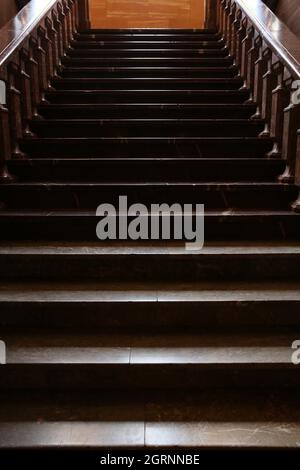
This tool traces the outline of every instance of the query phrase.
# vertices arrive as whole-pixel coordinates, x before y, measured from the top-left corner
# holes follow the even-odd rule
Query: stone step
[[[206,104],[180,103],[181,104],[169,103],[162,104],[156,103],[151,104],[143,103],[122,103],[100,104],[59,104],[43,103],[38,108],[39,115],[46,119],[86,119],[107,119],[111,118],[124,119],[223,119],[232,119],[232,115],[236,119],[249,119],[256,113],[256,108],[254,104]]]
[[[113,332],[70,334],[66,333],[54,335],[38,330],[26,334],[1,332],[1,336],[6,345],[6,365],[1,368],[0,383],[1,390],[16,390],[20,388],[32,390],[56,390],[129,389],[133,390],[144,389],[199,389],[222,388],[274,387],[279,388],[300,387],[300,369],[293,364],[292,359],[293,349],[291,344],[299,337],[300,329],[283,334],[251,334],[247,333],[236,335],[229,334],[185,333],[146,333],[142,334]]]
[[[245,209],[252,210],[258,209],[263,210],[269,209],[288,210],[290,206],[297,198],[298,192],[297,188],[287,184],[258,182],[244,183],[225,183],[219,182],[193,183],[148,182],[144,183],[128,182],[112,183],[100,182],[63,182],[48,181],[44,182],[27,182],[3,183],[0,187],[0,199],[3,207],[8,210],[25,209],[64,209],[68,210],[85,209],[95,210],[100,204],[105,203],[112,204],[117,209],[120,195],[126,195],[128,199],[128,205],[137,204],[144,204],[148,208],[152,204],[180,204],[183,208],[183,204],[204,204],[206,210],[218,210],[228,211]]]
[[[176,137],[171,135],[167,137],[97,137],[99,138],[71,137],[66,138],[60,137],[44,138],[32,137],[24,138],[21,142],[21,149],[31,157],[47,157],[54,158],[62,155],[66,158],[77,158],[110,155],[111,157],[140,158],[182,158],[183,156],[193,158],[220,158],[229,157],[233,158],[248,157],[255,157],[264,156],[273,149],[273,140],[271,139],[252,137]]]
[[[22,395],[12,391],[1,394],[0,427],[0,445],[3,450],[11,450],[10,459],[20,461],[25,458],[30,461],[29,450],[42,451],[42,458],[47,450],[53,452],[46,457],[58,463],[75,457],[89,462],[89,454],[85,453],[83,457],[75,453],[79,450],[95,451],[92,461],[99,461],[99,456],[111,449],[110,454],[115,455],[114,449],[123,449],[123,453],[132,450],[144,452],[146,447],[159,454],[169,448],[178,454],[182,448],[190,448],[192,453],[200,451],[200,462],[220,462],[220,457],[227,460],[231,452],[237,452],[235,462],[239,461],[247,455],[247,461],[256,463],[258,450],[260,459],[266,461],[276,457],[276,462],[285,466],[287,462],[294,462],[297,455],[290,455],[288,450],[297,450],[300,429],[299,396],[288,389],[244,390],[224,389],[204,391],[198,390],[193,392],[161,390],[144,391],[100,392],[85,391],[68,393],[23,391]],[[4,460],[7,454],[1,453]],[[278,449],[284,453],[278,455]],[[20,456],[20,449],[25,451]],[[64,453],[69,449],[69,455]]]
[[[57,280],[70,281],[88,279],[111,282],[136,281],[167,282],[224,281],[255,281],[266,280],[295,281],[300,279],[300,247],[298,242],[231,242],[207,243],[202,250],[186,250],[184,244],[171,242],[101,242],[81,241],[39,242],[19,242],[1,243],[0,248],[0,276],[2,280],[26,280],[51,281]]]
[[[250,182],[265,182],[276,181],[277,177],[284,172],[285,162],[277,158],[214,158],[168,158],[143,158],[118,158],[102,158],[70,159],[60,158],[55,159],[47,158],[35,158],[19,160],[15,159],[8,162],[9,171],[21,181],[72,181],[85,182],[89,181],[118,182],[124,181],[131,182],[145,182],[149,181],[158,182],[200,182],[216,180],[226,182]]]
[[[158,90],[119,90],[108,89],[104,90],[59,90],[46,92],[45,97],[47,102],[51,103],[72,104],[82,104],[91,105],[100,104],[133,104],[140,103],[147,104],[154,103],[169,104],[171,103],[176,104],[180,103],[187,104],[244,104],[250,97],[249,91],[245,89],[235,90],[203,90],[189,89],[183,90],[179,89],[175,90],[164,89]]]
[[[59,76],[66,78],[104,78],[108,77],[115,78],[122,78],[126,77],[133,78],[153,77],[162,78],[194,78],[205,78],[203,77],[220,78],[233,77],[238,74],[238,70],[236,66],[226,67],[169,67],[105,67],[101,66],[95,67],[81,67],[67,66],[59,70]]]
[[[259,330],[269,332],[276,331],[281,332],[291,329],[300,329],[299,309],[300,305],[300,288],[298,282],[228,282],[222,281],[214,283],[201,282],[183,283],[179,282],[169,283],[149,283],[138,282],[134,283],[82,282],[48,282],[2,282],[0,290],[0,304],[1,312],[0,323],[1,329],[21,329],[24,333],[31,328],[39,328],[44,332],[82,331],[97,328],[118,331],[133,329],[170,333],[180,328],[201,333],[230,331],[247,332]]]
[[[187,89],[206,90],[231,90],[237,90],[242,87],[243,81],[240,77],[232,78],[216,78],[208,77],[203,79],[199,78],[118,78],[58,78],[52,78],[51,85],[57,90],[84,90],[88,92],[90,90],[97,90],[101,91],[101,89],[131,90],[158,90],[162,89],[175,90]]]
[[[264,122],[261,120],[237,119],[100,119],[54,119],[50,120],[46,119],[38,119],[30,121],[30,130],[39,137],[82,137],[86,138],[91,137],[133,137],[137,136],[154,137],[164,136],[193,137],[209,137],[213,136],[220,137],[254,137],[259,135],[264,129]]]

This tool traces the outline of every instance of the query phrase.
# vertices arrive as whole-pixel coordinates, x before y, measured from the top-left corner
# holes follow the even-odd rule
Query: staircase
[[[77,34],[19,147],[24,158],[10,160],[9,169],[16,179],[0,186],[0,278],[1,338],[7,345],[7,365],[1,367],[0,447],[8,449],[184,447],[227,449],[296,448],[300,440],[300,409],[299,404],[300,366],[292,365],[292,342],[300,338],[300,301],[300,215],[291,211],[290,205],[297,197],[297,188],[277,181],[286,164],[272,155],[273,139],[261,136],[265,122],[251,118],[257,110],[220,35],[211,30],[89,30]],[[205,203],[205,247],[200,251],[186,251],[182,243],[161,241],[145,242],[101,242],[96,239],[96,207],[103,202],[116,204],[119,195],[128,195],[128,203]]]

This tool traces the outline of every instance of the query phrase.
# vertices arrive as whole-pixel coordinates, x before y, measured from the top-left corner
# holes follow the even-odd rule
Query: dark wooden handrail
[[[300,168],[300,145],[297,146],[297,137],[300,126],[300,96],[299,91],[300,69],[300,39],[287,28],[261,0],[217,0],[217,12],[216,24],[229,48],[230,53],[241,70],[241,74],[245,81],[245,87],[249,88],[252,93],[251,99],[257,104],[257,111],[252,119],[261,118],[265,120],[266,126],[260,138],[270,137],[274,138],[274,146],[269,156],[285,159],[286,169],[279,179],[282,183],[293,183],[300,184],[300,177],[298,168]],[[296,210],[300,210],[300,199],[291,206]]]
[[[252,23],[259,31],[268,45],[280,59],[281,59],[294,75],[295,79],[300,78],[300,39],[264,4],[262,0],[234,0],[244,12]]]
[[[31,0],[31,2],[27,5],[10,21],[0,30],[0,68],[14,51],[22,42],[26,36],[32,32],[40,21],[51,9],[57,2],[57,0]]]
[[[0,30],[0,179],[7,180],[11,179],[6,166],[7,161],[11,158],[23,158],[24,156],[19,148],[19,141],[25,134],[29,135],[28,123],[36,113],[37,106],[43,99],[45,91],[50,87],[50,80],[56,73],[57,68],[61,66],[61,59],[69,47],[76,31],[89,28],[88,5],[88,0],[31,0],[13,19]]]

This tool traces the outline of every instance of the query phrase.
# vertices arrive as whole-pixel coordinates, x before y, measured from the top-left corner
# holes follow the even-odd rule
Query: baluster
[[[236,10],[235,19],[232,26],[232,55],[236,62],[237,55],[238,45],[237,46],[238,40],[238,32],[241,26],[242,14],[240,10]]]
[[[20,151],[19,144],[19,140],[23,137],[22,122],[22,107],[21,103],[20,80],[20,70],[18,64],[12,62],[7,66],[8,76],[8,105],[10,121],[10,133],[12,149],[12,156],[19,158],[24,154]]]
[[[252,117],[252,119],[261,119],[262,102],[263,88],[263,77],[267,70],[268,56],[264,52],[264,44],[261,37],[259,35],[256,39],[258,50],[258,57],[254,65],[254,74],[253,99],[257,107],[256,113]],[[269,49],[265,50],[269,53]]]
[[[289,105],[284,111],[283,135],[282,144],[282,157],[286,162],[286,167],[284,173],[279,177],[279,181],[287,183],[293,183],[295,176],[296,159],[297,149],[297,132],[299,128],[300,118],[300,104],[294,104],[292,98]]]
[[[75,27],[74,31],[77,33],[78,33],[79,27],[79,1],[77,0],[73,0],[75,1],[74,8],[74,15]]]
[[[270,126],[272,110],[272,93],[273,89],[277,86],[277,76],[275,72],[273,67],[273,63],[274,57],[271,50],[268,55],[267,64],[267,72],[264,74],[263,79],[262,104],[262,113],[261,111],[262,118],[265,122],[265,130],[261,133],[261,137],[269,137],[270,133]]]
[[[67,34],[66,21],[66,16],[63,7],[61,3],[58,3],[57,7],[58,17],[61,24],[62,34],[62,47],[63,45],[62,55],[64,55],[66,50],[68,46]]]
[[[76,26],[76,9],[77,1],[75,0],[69,0],[69,2],[71,13],[71,21],[72,37],[74,40],[74,36],[76,32],[77,27]]]
[[[257,41],[258,36],[254,33],[251,46],[248,52],[247,76],[246,80],[248,88],[250,89],[252,94],[252,99],[253,97],[254,84],[255,76],[255,64],[258,58],[259,54],[259,44]]]
[[[58,58],[59,60],[58,65],[60,64],[60,60],[63,56],[64,54],[63,43],[62,26],[60,20],[56,11],[54,9],[52,13],[52,14],[54,29],[57,33],[57,42]]]
[[[23,47],[20,51],[20,89],[22,97],[21,103],[22,109],[22,121],[23,129],[25,134],[30,135],[31,133],[29,129],[28,124],[33,115],[32,103],[31,80],[31,76],[27,73],[28,63],[28,52]]]
[[[31,36],[29,40],[30,47],[32,52],[32,56],[37,64],[38,91],[38,97],[39,95],[38,103],[44,100],[44,92],[48,85],[47,77],[46,54],[40,45],[39,41],[36,37]]]
[[[252,43],[254,35],[254,29],[252,25],[251,25],[247,28],[246,33],[246,35],[242,42],[241,64],[241,76],[247,81],[248,63],[249,57],[249,53]]]
[[[226,5],[224,10],[225,14],[225,24],[224,39],[226,43],[227,45],[228,43],[229,38],[230,34],[229,21],[229,16],[230,10],[231,0],[227,0]]]
[[[33,52],[33,48],[32,50],[30,39],[29,41],[29,52],[24,48],[22,49],[22,53],[24,57],[24,63],[26,66],[26,70],[30,78],[31,105],[32,115],[35,116],[38,114],[36,108],[40,101],[39,84],[38,68],[38,64],[34,57]]]
[[[237,32],[236,51],[236,62],[237,66],[241,69],[242,59],[242,42],[245,36],[246,36],[246,32],[247,20],[241,16],[240,28],[239,28]]]
[[[228,40],[227,45],[228,49],[232,56],[233,48],[233,25],[235,18],[236,5],[235,3],[231,3],[229,12],[228,21]]]
[[[2,80],[0,80],[0,88],[1,92],[0,101],[0,181],[5,182],[13,180],[7,168],[7,162],[11,157],[10,131],[9,117],[9,113],[6,104],[6,94],[7,96],[6,83]]]
[[[272,150],[269,155],[273,157],[276,156],[280,156],[282,146],[283,134],[284,110],[289,104],[289,99],[291,91],[292,79],[285,68],[281,63],[277,63],[278,73],[278,82],[277,87],[273,90],[272,94],[271,117],[270,133],[271,137],[276,139]]]
[[[45,64],[46,73],[45,75],[46,87],[44,88],[48,87],[50,79],[53,75],[54,74],[53,57],[52,43],[49,38],[48,35],[47,29],[44,28],[40,26],[37,31],[38,36],[41,47],[45,53],[43,56],[45,59]],[[43,73],[44,75],[44,70]]]
[[[72,39],[73,39],[72,33],[72,29],[70,12],[70,8],[68,0],[62,0],[63,4],[64,13],[65,13],[66,33],[66,48],[68,48]]]
[[[53,21],[49,18],[48,17],[45,21],[45,25],[47,29],[47,34],[51,43],[52,59],[53,70],[52,71],[52,76],[55,76],[57,73],[57,68],[59,65],[59,52],[58,37],[58,33],[56,29],[54,28]]]

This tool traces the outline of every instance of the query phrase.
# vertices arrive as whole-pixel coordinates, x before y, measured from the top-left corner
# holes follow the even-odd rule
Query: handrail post
[[[205,16],[204,27],[207,29],[217,29],[217,4],[217,0],[205,0]]]
[[[85,30],[90,28],[91,27],[89,9],[89,0],[78,0],[78,24],[77,26],[79,30]]]

